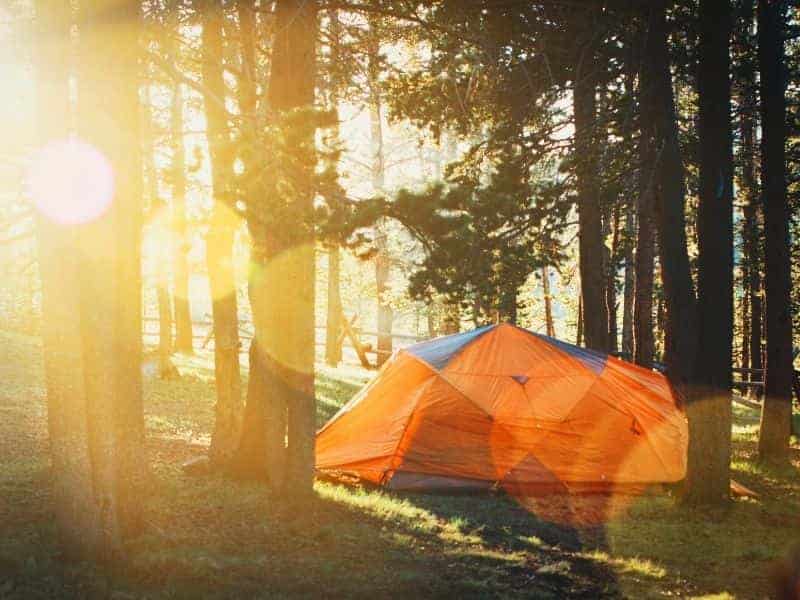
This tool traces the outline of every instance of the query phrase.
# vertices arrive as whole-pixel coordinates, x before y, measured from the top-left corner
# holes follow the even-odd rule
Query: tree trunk
[[[193,353],[193,337],[191,311],[189,292],[189,272],[187,256],[191,243],[187,233],[186,212],[186,175],[185,170],[183,98],[181,82],[174,82],[171,112],[172,159],[171,161],[172,181],[172,199],[171,206],[174,241],[173,254],[175,344],[175,351],[186,353]]]
[[[733,298],[733,167],[731,119],[730,57],[731,9],[728,0],[700,0],[700,31],[698,77],[699,118],[698,123],[700,159],[700,198],[697,223],[699,252],[698,263],[698,317],[699,347],[695,369],[696,386],[690,416],[695,416],[694,439],[690,440],[690,456],[697,475],[688,489],[687,501],[696,504],[711,504],[728,501],[730,481],[731,397],[734,305]]]
[[[237,287],[233,267],[233,245],[239,218],[230,200],[230,190],[233,176],[227,111],[220,101],[226,96],[221,59],[223,52],[222,30],[224,17],[222,7],[212,1],[197,2],[202,18],[202,77],[204,88],[204,108],[206,116],[213,199],[212,213],[206,239],[206,256],[212,305],[216,391],[215,422],[209,453],[212,464],[222,466],[230,460],[239,440],[242,412],[239,348]]]
[[[684,394],[692,380],[692,371],[697,349],[696,304],[688,257],[685,218],[685,181],[678,132],[667,45],[667,33],[664,0],[652,3],[649,13],[649,28],[641,76],[646,80],[651,77],[651,93],[648,99],[653,120],[657,152],[657,181],[660,187],[656,209],[659,234],[659,255],[666,305],[665,358],[671,379],[677,390]]]
[[[636,217],[633,202],[627,202],[625,220],[624,265],[623,315],[622,322],[622,351],[628,360],[632,360],[634,355],[634,338],[633,334],[634,316],[635,278],[634,238],[636,230]]]
[[[553,320],[552,309],[552,300],[550,288],[550,275],[548,266],[544,265],[542,268],[542,281],[545,311],[546,334],[550,337],[556,337],[555,329]]]
[[[152,95],[149,90],[146,95],[149,106],[142,111],[143,163],[143,172],[146,176],[149,190],[149,211],[152,216],[151,220],[157,239],[166,241],[170,239],[168,220],[169,203],[159,193],[158,171],[155,164],[156,140],[154,130],[155,120],[152,108]],[[158,314],[159,336],[158,349],[160,372],[164,372],[165,366],[169,362],[173,347],[172,332],[172,300],[170,290],[169,253],[163,253],[155,258],[157,308]]]
[[[750,31],[753,21],[753,2],[749,0],[741,3],[743,8],[740,25],[741,60],[739,110],[741,181],[740,186],[743,197],[743,250],[744,284],[747,310],[743,316],[745,322],[743,348],[743,368],[763,369],[761,347],[762,343],[761,254],[760,250],[762,241],[760,211],[756,173],[756,145],[757,109],[755,67],[753,59],[750,57],[752,38]]]
[[[327,259],[328,272],[325,358],[327,364],[334,367],[341,363],[343,335],[342,318],[343,312],[340,289],[340,248],[337,240],[328,244]],[[338,105],[341,94],[342,83],[336,73],[331,73],[328,79],[326,92],[328,101],[335,114],[335,124],[329,135],[334,146],[340,143],[339,113]],[[329,22],[329,47],[331,64],[338,64],[341,59],[341,25],[338,11],[334,9],[328,9],[327,14]],[[339,198],[329,198],[329,204],[339,208]]]
[[[638,226],[636,234],[634,321],[634,362],[645,367],[652,367],[655,351],[655,338],[653,314],[654,269],[656,228],[655,213],[657,186],[658,161],[660,156],[655,147],[653,137],[654,81],[646,67],[647,61],[643,58],[639,65],[644,67],[640,75],[640,128],[639,153],[640,157],[638,191],[636,206]]]
[[[241,46],[242,72],[238,85],[238,97],[241,121],[240,125],[241,147],[245,150],[240,157],[244,167],[242,196],[249,199],[263,198],[268,191],[257,174],[263,167],[262,143],[257,133],[261,129],[256,92],[258,78],[255,59],[255,44],[256,26],[253,0],[239,0],[236,4],[239,21],[239,33]],[[249,376],[240,438],[229,468],[237,477],[261,479],[267,476],[266,404],[269,391],[267,376],[258,341],[258,326],[248,352]],[[247,223],[253,242],[251,253],[253,266],[258,260],[257,248],[265,243],[265,229],[257,207],[248,203]],[[259,271],[255,267],[249,276],[248,293],[252,309],[255,313],[257,300],[254,296],[254,274]],[[282,444],[279,450],[270,450],[270,457],[279,453],[282,459],[284,451]],[[282,429],[285,434],[285,409],[281,414],[283,421]]]
[[[384,224],[379,222],[374,229],[376,250],[375,265],[377,308],[377,365],[380,366],[388,359],[392,352],[392,331],[393,313],[389,296],[389,280],[391,263]],[[382,104],[378,84],[380,43],[375,32],[371,30],[369,42],[368,69],[369,82],[372,161],[372,185],[374,195],[384,193],[385,181],[385,162],[382,121]]]
[[[286,150],[291,155],[279,157],[277,179],[286,181],[285,192],[275,185],[267,192],[266,202],[277,202],[276,193],[290,194],[279,200],[286,208],[291,224],[282,219],[257,220],[258,206],[248,206],[248,218],[253,246],[252,261],[258,267],[251,270],[250,292],[259,359],[250,369],[260,369],[266,389],[264,417],[267,473],[274,494],[291,491],[293,498],[303,501],[311,495],[313,488],[315,416],[314,379],[315,330],[314,290],[315,276],[314,238],[312,222],[314,190],[310,187],[314,166],[306,157],[313,147],[313,131],[307,130],[295,119],[286,127],[286,135],[291,141]],[[314,103],[315,47],[317,27],[316,2],[300,0],[277,0],[275,11],[275,25],[267,99],[280,120],[288,111],[310,109]]]
[[[698,341],[697,309],[687,249],[685,218],[684,176],[669,63],[664,1],[651,4],[644,71],[653,77],[651,101],[656,144],[659,149],[658,176],[660,191],[657,208],[659,236],[659,256],[666,303],[665,359],[669,378],[675,390],[685,403],[689,425],[689,451],[685,487],[687,503],[717,503],[727,497],[727,480],[724,491],[719,488],[720,474],[728,469],[729,448],[720,447],[713,420],[726,417],[718,414],[714,403],[696,401],[694,386]]]
[[[592,16],[596,13],[592,10],[582,15],[578,36],[582,42],[574,67],[574,81],[573,100],[575,131],[574,153],[576,160],[578,195],[579,237],[579,262],[584,313],[584,335],[586,347],[604,352],[609,349],[608,330],[608,312],[604,295],[603,245],[600,200],[599,195],[596,119],[596,79],[599,68],[595,45],[592,41],[594,34]]]
[[[793,368],[792,343],[790,238],[789,233],[790,212],[786,194],[785,152],[786,134],[785,118],[786,110],[784,71],[784,16],[781,2],[758,0],[758,31],[761,103],[762,141],[761,145],[765,243],[766,358],[765,373],[765,393],[761,418],[759,445],[760,460],[785,463],[788,459],[792,407],[791,400]]]
[[[327,300],[326,339],[326,364],[336,367],[342,359],[342,306],[340,292],[340,251],[338,246],[332,245],[328,250],[328,277]]]
[[[617,344],[618,336],[617,311],[617,258],[619,251],[619,234],[620,210],[619,203],[616,201],[613,212],[613,218],[608,219],[611,227],[612,245],[610,251],[606,248],[606,273],[607,279],[605,283],[605,298],[608,315],[607,332],[608,330],[608,350],[612,352],[616,352],[618,348]]]
[[[138,38],[140,31],[139,2],[119,2],[111,8],[90,4],[82,7],[82,21],[79,25],[80,53],[78,134],[106,156],[114,174],[114,190],[110,205],[102,215],[81,227],[79,244],[83,257],[79,278],[81,289],[81,339],[83,346],[84,381],[88,413],[89,448],[93,467],[95,497],[104,534],[104,557],[111,558],[119,553],[121,539],[138,533],[142,525],[142,497],[145,472],[143,411],[141,389],[141,274],[140,256],[142,176],[138,122],[130,116],[139,114]],[[108,31],[114,31],[113,46],[109,45]]]
[[[53,505],[61,544],[67,559],[80,560],[93,558],[102,549],[103,533],[99,509],[94,500],[91,463],[88,440],[87,401],[84,381],[80,321],[80,298],[79,275],[81,267],[75,230],[41,215],[37,219],[38,260],[42,286],[42,332],[53,487]],[[40,144],[50,143],[68,136],[69,112],[69,70],[71,12],[68,5],[41,0],[36,1],[37,38],[35,64],[36,69],[38,134]]]
[[[583,342],[583,298],[582,293],[579,292],[578,301],[577,314],[576,337],[576,345],[581,346]]]
[[[166,261],[159,260],[157,267],[157,300],[159,319],[159,357],[162,362],[168,362],[173,349],[172,338],[172,300],[170,292],[170,284],[168,267]]]

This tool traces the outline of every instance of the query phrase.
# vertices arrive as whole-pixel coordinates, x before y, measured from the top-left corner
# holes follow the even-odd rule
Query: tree
[[[223,62],[223,8],[219,3],[203,0],[196,0],[196,7],[202,18],[202,77],[212,179],[213,208],[206,238],[208,273],[212,304],[216,391],[215,423],[209,453],[212,464],[224,464],[231,458],[239,439],[242,415],[241,387],[239,357],[238,305],[233,264],[233,245],[238,225],[240,221],[231,190],[233,177],[233,160],[227,111],[223,101],[226,95],[222,66]]]
[[[717,503],[727,498],[727,480],[723,497],[720,487],[720,473],[727,472],[729,449],[718,446],[713,419],[725,417],[714,413],[715,404],[698,400],[695,389],[698,342],[697,308],[687,248],[685,212],[685,182],[668,54],[665,3],[660,1],[650,6],[648,17],[648,30],[642,76],[647,71],[651,77],[652,93],[648,95],[657,151],[657,178],[659,191],[656,211],[659,237],[659,256],[667,313],[665,358],[671,383],[685,403],[689,425],[690,440],[684,500],[690,504]]]
[[[131,122],[131,115],[139,114],[139,41],[141,25],[138,1],[126,0],[110,7],[101,2],[87,3],[82,9],[83,20],[79,23],[80,61],[78,77],[78,134],[107,157],[115,175],[114,195],[109,208],[103,216],[86,225],[81,236],[81,250],[87,259],[82,268],[81,318],[84,347],[84,375],[87,389],[92,456],[95,473],[95,487],[98,505],[111,509],[103,512],[106,531],[124,537],[135,534],[142,526],[142,486],[145,473],[141,364],[142,351],[140,238],[142,225],[140,133],[137,121]]]
[[[328,244],[327,254],[328,268],[327,301],[325,355],[326,363],[331,366],[337,366],[342,358],[342,323],[343,313],[340,289],[340,245],[335,241]],[[339,20],[339,11],[330,9],[327,13],[329,25],[330,44],[329,48],[328,89],[329,101],[335,112],[335,124],[331,136],[337,145],[339,141],[339,119],[337,106],[341,92],[342,82],[337,70],[341,60],[341,24]]]
[[[579,253],[582,299],[584,310],[583,334],[586,347],[602,351],[609,349],[608,328],[609,318],[605,295],[603,259],[604,253],[600,199],[598,195],[598,143],[596,121],[596,92],[599,67],[597,59],[597,42],[595,29],[597,13],[593,8],[579,13],[576,35],[579,41],[574,66],[573,99],[575,130],[574,152],[577,163],[576,170],[578,194],[579,234]]]
[[[742,225],[744,286],[746,312],[742,316],[745,327],[743,343],[743,367],[759,370],[763,368],[762,353],[761,246],[760,203],[756,170],[757,154],[756,145],[757,111],[755,65],[757,49],[752,31],[754,19],[754,0],[741,0],[741,13],[736,32],[738,54],[737,99],[739,111],[739,130],[740,140],[738,158],[740,172],[739,185],[743,198],[743,221]]]
[[[248,224],[253,245],[250,290],[257,348],[257,361],[250,366],[263,380],[267,395],[264,409],[267,473],[273,492],[279,494],[290,491],[295,498],[306,499],[313,490],[315,414],[314,377],[315,324],[314,307],[314,284],[315,276],[313,213],[315,151],[314,146],[315,121],[308,115],[314,104],[315,48],[317,25],[317,2],[305,0],[278,0],[275,10],[275,29],[266,100],[278,119],[277,135],[283,144],[276,154],[276,178],[262,202],[248,208]]]
[[[140,131],[134,115],[139,114],[138,39],[141,29],[138,3],[129,1],[109,7],[94,3],[82,3],[78,26],[79,52],[77,124],[81,141],[63,142],[44,151],[32,180],[52,176],[53,161],[76,160],[96,177],[93,189],[74,189],[79,182],[62,180],[56,192],[51,180],[32,194],[39,207],[53,206],[56,199],[44,197],[47,193],[73,193],[57,205],[72,208],[68,214],[49,214],[45,209],[40,219],[40,254],[43,289],[45,361],[55,485],[56,513],[68,557],[111,559],[118,555],[123,539],[137,533],[142,527],[142,499],[146,465],[144,455],[144,423],[141,390],[141,281],[140,277],[141,181]],[[71,21],[69,5],[44,2],[37,4],[41,47],[38,64],[42,140],[65,132],[69,121],[67,75]],[[59,97],[65,100],[53,112],[50,103]],[[86,196],[95,195],[88,206]]]
[[[187,229],[186,184],[186,161],[184,147],[184,95],[182,82],[176,79],[172,84],[171,121],[171,153],[170,176],[172,197],[170,207],[174,245],[173,250],[174,310],[175,334],[174,347],[177,352],[193,353],[193,336],[191,310],[189,294],[189,270],[187,258],[190,241]],[[178,36],[180,25],[180,0],[172,0],[171,7],[170,34]],[[179,42],[168,39],[167,44],[166,60],[172,63],[177,62],[181,49]]]
[[[380,194],[384,192],[385,182],[385,164],[382,105],[381,94],[378,81],[381,66],[379,21],[371,18],[369,31],[367,35],[367,80],[370,116],[370,136],[372,156],[372,183],[373,193]],[[379,221],[374,227],[375,257],[375,271],[377,306],[377,366],[382,365],[392,353],[392,339],[391,334],[393,317],[392,308],[388,298],[389,292],[388,282],[390,274],[391,260],[388,249],[386,229],[385,225]]]
[[[39,267],[42,281],[42,330],[53,486],[53,505],[61,542],[67,557],[74,559],[88,558],[100,551],[104,542],[102,523],[93,492],[92,469],[88,437],[87,400],[83,372],[83,353],[80,324],[80,267],[77,237],[74,228],[39,215],[37,219]],[[68,89],[71,11],[67,4],[36,0],[37,37],[36,42],[37,111],[39,142],[44,144],[67,137],[70,112]]]
[[[697,388],[690,416],[695,422],[690,445],[701,446],[703,454],[691,453],[698,474],[702,475],[702,485],[698,485],[696,475],[689,489],[689,500],[698,503],[715,503],[728,498],[730,474],[732,352],[733,346],[733,162],[731,117],[730,56],[731,9],[728,1],[701,0],[699,16],[700,37],[698,50],[699,60],[697,81],[699,98],[700,198],[697,223],[699,252],[698,261],[698,304],[699,348],[695,367]]]
[[[789,211],[786,194],[785,146],[786,142],[786,113],[784,67],[784,23],[783,2],[758,1],[758,57],[760,78],[762,138],[761,151],[765,243],[764,250],[765,269],[766,337],[765,394],[762,410],[759,443],[759,457],[766,461],[783,462],[787,461],[792,409],[791,402],[793,367],[791,297],[791,272],[789,234]]]

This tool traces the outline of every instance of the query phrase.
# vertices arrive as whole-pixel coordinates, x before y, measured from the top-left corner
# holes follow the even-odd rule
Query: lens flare
[[[31,196],[36,209],[45,217],[55,222],[65,225],[85,224],[95,220],[104,214],[112,202],[115,186],[113,169],[109,160],[95,147],[81,140],[71,139],[50,142],[40,150],[33,160],[28,176]]]

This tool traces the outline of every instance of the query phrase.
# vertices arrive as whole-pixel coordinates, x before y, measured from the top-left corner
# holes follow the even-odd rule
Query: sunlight
[[[112,202],[115,186],[113,169],[109,161],[98,149],[83,141],[76,139],[52,141],[42,148],[34,158],[28,176],[31,196],[36,209],[44,216],[51,220],[64,225],[73,225],[89,223],[104,214]]]

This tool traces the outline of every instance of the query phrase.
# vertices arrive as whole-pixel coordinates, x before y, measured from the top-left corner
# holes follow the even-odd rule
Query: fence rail
[[[192,320],[192,340],[201,340],[202,342],[199,346],[204,348],[213,342],[213,320]],[[346,335],[342,341],[342,346],[357,353],[364,352],[377,356],[391,353],[374,348],[378,344],[359,344],[358,348]],[[160,333],[157,327],[151,326],[160,322],[159,318],[155,316],[143,316],[143,336],[147,339],[158,339]],[[404,346],[428,339],[428,337],[405,333],[391,333],[390,338],[399,342],[399,346]],[[239,320],[239,332],[240,340],[245,341],[251,340],[253,336],[253,325],[251,320]],[[350,324],[351,331],[358,337],[363,336],[378,339],[378,332],[363,329]],[[325,339],[316,334],[315,339],[315,347],[321,347],[325,345]],[[323,325],[314,325],[317,332],[323,331],[327,328]],[[240,348],[241,353],[246,354],[248,349],[244,343]]]

